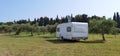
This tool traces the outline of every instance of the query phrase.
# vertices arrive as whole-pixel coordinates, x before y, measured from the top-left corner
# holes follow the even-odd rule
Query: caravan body
[[[84,39],[84,40],[88,38],[88,23],[78,22],[69,22],[67,23],[63,23],[58,25],[56,29],[56,37],[63,39],[76,40]]]

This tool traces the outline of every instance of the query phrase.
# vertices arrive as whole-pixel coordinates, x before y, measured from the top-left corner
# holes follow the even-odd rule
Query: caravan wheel
[[[63,36],[62,35],[61,40],[64,40]]]

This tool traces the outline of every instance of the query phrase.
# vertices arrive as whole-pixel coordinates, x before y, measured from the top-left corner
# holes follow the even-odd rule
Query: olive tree
[[[0,32],[3,32],[8,33],[12,32],[12,27],[7,25],[0,25]]]
[[[91,20],[90,23],[90,29],[89,27],[90,31],[93,31],[95,33],[100,33],[102,35],[102,39],[105,41],[106,40],[104,35],[107,34],[111,33],[115,27],[116,23],[116,22],[110,19],[103,19],[99,20]]]
[[[51,33],[54,33],[56,30],[56,25],[47,25],[46,28],[47,26],[47,31]]]

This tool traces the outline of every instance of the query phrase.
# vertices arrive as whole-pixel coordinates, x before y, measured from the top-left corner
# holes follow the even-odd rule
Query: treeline
[[[15,32],[15,35],[18,35],[22,32],[26,32],[31,34],[32,37],[34,34],[35,33],[39,35],[40,34],[50,33],[54,33],[56,30],[56,28],[57,24],[64,23],[68,22],[68,18],[69,20],[71,17],[71,22],[87,22],[89,25],[89,33],[98,33],[102,34],[103,37],[105,33],[109,33],[116,34],[120,32],[119,30],[120,26],[120,18],[118,12],[117,14],[115,13],[113,17],[113,20],[109,18],[109,20],[108,18],[107,20],[105,16],[101,17],[95,15],[90,17],[89,18],[87,14],[84,14],[80,15],[80,14],[73,16],[72,14],[65,17],[58,18],[60,17],[56,16],[57,17],[53,19],[53,18],[46,17],[34,18],[34,20],[32,21],[29,19],[25,20],[27,19],[17,20],[19,21],[10,22],[2,23],[1,21],[0,26],[0,32],[3,33],[8,33]]]
[[[7,25],[15,23],[16,24],[23,24],[30,23],[32,25],[38,23],[39,25],[40,26],[53,25],[57,23],[60,24],[60,23],[64,23],[68,22],[68,17],[69,16],[71,17],[71,21],[74,22],[88,22],[89,20],[89,18],[87,14],[77,15],[74,17],[73,17],[72,13],[71,15],[69,15],[65,17],[63,17],[59,18],[57,14],[56,18],[51,18],[44,16],[46,17],[34,18],[34,20],[32,21],[29,19],[25,20],[27,19],[23,19],[16,21],[14,19],[14,22],[8,22],[4,24],[9,24]],[[2,23],[1,21],[0,26]]]
[[[31,36],[35,35],[32,33],[37,33],[38,35],[41,34],[49,33],[53,33],[57,30],[56,29],[57,24],[64,23],[68,22],[68,19],[71,18],[71,21],[74,22],[89,22],[89,18],[86,14],[78,15],[77,15],[73,17],[72,13],[71,15],[67,15],[69,16],[59,18],[57,15],[56,18],[52,19],[54,18],[45,17],[35,18],[34,19],[32,22],[30,19],[25,20],[27,19],[17,20],[19,21],[10,22],[2,23],[1,21],[0,26],[0,32],[3,33],[8,33],[15,32],[15,35],[18,35],[22,32],[27,32],[31,34]]]
[[[4,24],[0,25],[0,33],[7,33],[16,32],[13,34],[18,35],[22,32],[24,32],[28,33],[32,36],[35,34],[39,35],[42,34],[49,33],[53,33],[57,30],[56,29],[57,24],[44,26],[39,26],[38,23],[31,25],[30,23],[22,24],[18,24],[12,23],[14,24],[8,25]]]
[[[47,17],[34,18],[33,22],[32,20],[31,22],[30,19],[26,20],[27,19],[16,21],[14,21],[14,23],[19,24],[23,24],[30,23],[32,25],[38,23],[39,27],[40,26],[53,25],[57,23],[60,24],[60,23],[64,23],[68,22],[68,18],[69,14],[68,16],[59,18],[58,15],[57,15],[55,19]],[[72,14],[71,13],[70,17],[72,22],[88,22],[89,20],[88,16],[86,14],[80,15],[76,15],[74,18]]]

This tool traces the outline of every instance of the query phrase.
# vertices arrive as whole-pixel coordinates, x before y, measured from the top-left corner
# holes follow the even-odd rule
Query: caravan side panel
[[[73,37],[78,37],[78,39],[81,39],[88,38],[88,24],[86,23],[79,23],[81,24],[76,24],[74,25],[74,29],[73,34],[72,32]]]

